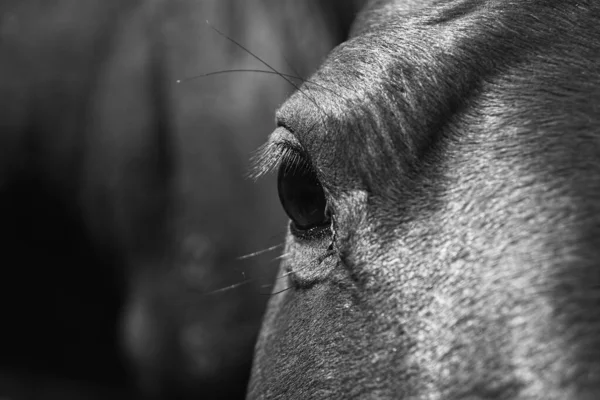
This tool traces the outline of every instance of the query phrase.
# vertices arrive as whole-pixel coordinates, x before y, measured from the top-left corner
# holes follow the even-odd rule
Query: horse
[[[276,112],[277,127],[257,153],[253,173],[256,178],[277,170],[278,197],[290,220],[279,271],[256,347],[247,399],[594,399],[600,397],[600,106],[600,4],[594,1],[373,0],[357,15],[348,40],[333,50],[320,68]]]
[[[291,92],[288,84],[264,73],[229,71],[258,69],[262,65],[244,46],[278,68],[305,75],[314,71],[326,53],[342,40],[353,15],[336,0],[303,2],[258,0],[170,1],[64,0],[52,1],[4,1],[0,7],[0,247],[4,261],[0,277],[0,398],[46,398],[243,398],[249,376],[253,349],[267,297],[261,285],[271,283],[276,271],[272,253],[239,259],[275,243],[284,220],[269,184],[257,190],[245,176],[247,155],[262,141],[261,134],[270,127],[271,111]],[[224,73],[192,81],[191,77],[214,72]]]

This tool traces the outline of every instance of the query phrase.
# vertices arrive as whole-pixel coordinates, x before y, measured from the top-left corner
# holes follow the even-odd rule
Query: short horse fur
[[[279,178],[280,195],[292,220],[277,285],[272,296],[257,345],[248,399],[388,398],[393,399],[600,399],[600,86],[600,5],[594,1],[460,1],[372,1],[357,17],[350,40],[336,48],[321,67],[277,112],[277,128],[259,157],[258,175],[281,163]],[[309,196],[322,196],[321,222],[313,224],[303,209],[321,206]]]

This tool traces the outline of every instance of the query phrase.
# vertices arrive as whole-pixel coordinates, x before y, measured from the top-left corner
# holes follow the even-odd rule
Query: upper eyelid
[[[310,158],[299,142],[287,128],[283,127],[278,127],[270,136],[267,142],[259,148],[252,158],[252,165],[250,174],[250,178],[257,179],[279,168],[282,163],[291,157],[290,152],[296,153],[297,157],[305,159],[307,164],[311,165]]]
[[[294,147],[302,149],[304,152],[303,146],[297,138],[292,129],[286,125],[278,121],[277,127],[271,134],[268,141],[272,143],[282,143],[288,144]]]
[[[299,166],[310,169],[316,176],[324,190],[328,193],[331,187],[325,175],[313,158],[290,129],[282,123],[278,123],[278,127],[272,132],[267,141],[255,154],[252,158],[252,167],[249,175],[252,179],[256,180],[280,168],[282,164],[287,162],[288,166]]]

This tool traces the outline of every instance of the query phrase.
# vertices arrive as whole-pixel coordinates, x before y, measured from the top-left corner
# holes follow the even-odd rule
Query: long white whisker
[[[242,260],[257,256],[274,250],[280,247],[284,246],[284,243],[280,243],[280,244],[255,252],[241,256],[236,258],[236,260]]]
[[[243,281],[218,289],[205,293],[205,295],[210,295],[223,292],[226,291],[231,290],[254,281],[254,279],[248,279],[244,281]]]

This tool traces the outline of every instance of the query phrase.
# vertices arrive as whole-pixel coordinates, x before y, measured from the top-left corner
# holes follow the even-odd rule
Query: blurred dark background
[[[361,0],[0,0],[0,399],[243,398],[255,339],[282,248],[252,257],[238,258],[282,243],[286,224],[272,180],[254,184],[245,177],[251,152],[263,142],[273,128],[274,111],[294,88],[277,75],[236,71],[189,81],[184,78],[229,69],[268,69],[247,52],[213,30],[206,21],[282,72],[307,77],[315,70],[329,51],[344,39]]]

